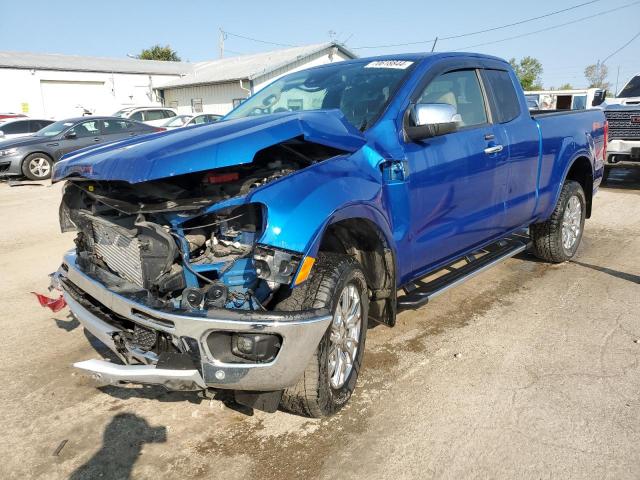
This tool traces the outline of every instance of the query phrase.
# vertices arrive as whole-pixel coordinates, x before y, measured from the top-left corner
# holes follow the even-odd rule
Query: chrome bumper
[[[633,148],[640,148],[640,140],[612,140],[607,143],[607,163],[610,164],[609,158],[613,155],[631,155]],[[626,160],[620,160],[615,163],[624,163]],[[632,163],[638,163],[637,161]]]
[[[330,323],[332,317],[326,312],[301,312],[297,313],[249,312],[222,310],[212,318],[171,313],[150,308],[144,304],[110,290],[96,278],[80,270],[74,251],[65,255],[59,275],[63,278],[62,286],[65,298],[72,312],[84,327],[122,359],[127,360],[117,348],[113,336],[120,330],[94,314],[79,302],[65,285],[65,280],[110,311],[144,327],[167,333],[176,337],[189,337],[197,340],[200,350],[201,366],[200,370],[180,370],[158,369],[153,365],[117,365],[102,361],[81,362],[73,365],[108,383],[139,383],[163,385],[169,388],[179,390],[210,387],[237,390],[268,391],[282,389],[297,383]],[[282,345],[275,359],[268,363],[226,363],[216,359],[216,353],[209,350],[206,340],[208,333],[217,332],[273,333],[282,336]]]

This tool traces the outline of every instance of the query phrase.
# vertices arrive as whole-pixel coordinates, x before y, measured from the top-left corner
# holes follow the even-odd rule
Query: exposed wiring
[[[208,224],[195,226],[193,227],[184,227],[180,230],[184,231],[188,231],[190,230],[203,228],[217,225],[226,222],[239,218],[245,215],[244,214],[243,212],[242,214],[232,217],[221,220]]]

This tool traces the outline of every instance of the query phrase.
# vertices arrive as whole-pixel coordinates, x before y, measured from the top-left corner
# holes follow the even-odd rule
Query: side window
[[[145,111],[145,121],[151,121],[162,120],[165,118],[162,110],[147,110],[149,111]]]
[[[32,134],[40,130],[48,125],[54,122],[49,122],[42,120],[31,120],[29,123],[29,130]]]
[[[13,134],[24,134],[29,133],[29,121],[16,121],[0,127],[0,131],[1,129],[6,135]]]
[[[100,133],[98,126],[98,121],[87,121],[89,122],[84,122],[72,128],[69,132],[76,132],[76,138],[80,138],[92,136],[98,136]]]
[[[142,123],[143,119],[143,116],[141,111],[140,111],[133,113],[129,118],[132,120],[141,121]]]
[[[171,118],[175,116],[176,116],[175,112],[174,112],[170,110],[163,110],[164,119],[165,118]]]
[[[462,126],[472,126],[487,123],[486,105],[477,74],[475,70],[462,70],[445,73],[436,78],[427,86],[418,99],[418,103],[446,103],[454,106],[462,118]]]
[[[519,99],[508,71],[498,70],[485,70],[484,75],[491,89],[494,107],[494,120],[498,123],[506,123],[512,121],[520,115],[520,106]]]
[[[130,123],[122,120],[103,120],[104,132],[105,135],[125,133],[128,129],[128,125],[132,125]]]

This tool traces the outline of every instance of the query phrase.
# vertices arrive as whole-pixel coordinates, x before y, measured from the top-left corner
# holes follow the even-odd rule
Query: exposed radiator
[[[94,253],[104,261],[109,268],[125,279],[141,287],[144,285],[140,249],[140,244],[137,238],[131,238],[123,234],[116,229],[102,223],[93,221],[92,222],[94,246]]]

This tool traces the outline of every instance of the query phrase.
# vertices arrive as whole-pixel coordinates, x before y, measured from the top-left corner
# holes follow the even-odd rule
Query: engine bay
[[[286,145],[278,144],[260,152],[252,164],[201,172],[133,185],[125,182],[105,182],[76,178],[67,180],[60,210],[60,223],[63,231],[77,230],[75,242],[79,261],[86,266],[94,265],[126,281],[128,289],[146,292],[147,302],[158,308],[174,309],[204,314],[212,309],[273,310],[273,300],[282,285],[288,286],[292,282],[302,259],[300,254],[257,244],[266,224],[264,205],[254,203],[243,203],[216,210],[216,203],[246,195],[251,191],[291,174],[319,160],[337,154],[334,149],[304,142],[293,142]]]

